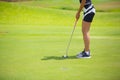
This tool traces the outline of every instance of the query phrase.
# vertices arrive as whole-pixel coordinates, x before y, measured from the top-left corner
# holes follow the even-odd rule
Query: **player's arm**
[[[86,2],[86,0],[82,0],[79,8],[76,15],[76,20],[78,20],[80,16],[80,14]]]

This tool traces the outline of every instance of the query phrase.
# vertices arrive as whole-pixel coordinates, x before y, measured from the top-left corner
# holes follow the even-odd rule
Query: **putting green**
[[[69,56],[67,59],[63,59],[62,57],[65,53],[71,31],[72,31],[74,22],[74,16],[76,12],[77,11],[67,10],[63,10],[47,8],[42,8],[30,6],[26,6],[20,5],[17,3],[0,2],[0,15],[0,80],[57,80],[55,79],[64,80],[119,80],[120,72],[119,70],[120,66],[120,49],[119,51],[120,45],[120,20],[119,15],[120,17],[120,12],[97,12],[93,22],[92,25],[90,33],[91,35],[91,54],[92,58],[88,59],[77,59],[75,55],[84,49],[83,43],[81,29],[81,20],[78,22],[71,44],[69,51]]]

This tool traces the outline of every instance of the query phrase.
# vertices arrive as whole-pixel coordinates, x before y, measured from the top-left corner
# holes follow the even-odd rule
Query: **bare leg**
[[[82,21],[82,31],[83,35],[84,45],[85,49],[84,47],[85,51],[90,51],[90,37],[89,32],[91,23],[90,22]]]

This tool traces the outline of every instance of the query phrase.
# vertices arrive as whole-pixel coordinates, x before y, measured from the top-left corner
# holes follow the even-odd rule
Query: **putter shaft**
[[[68,52],[70,45],[72,38],[74,32],[76,27],[77,21],[77,19],[74,24],[74,27],[71,33],[70,39],[67,46],[66,51],[66,56],[68,56]]]

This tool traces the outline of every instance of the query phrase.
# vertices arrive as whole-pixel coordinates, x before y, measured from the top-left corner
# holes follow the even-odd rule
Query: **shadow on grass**
[[[59,60],[72,59],[77,59],[76,56],[69,56],[66,58],[65,58],[61,56],[46,56],[40,60]]]

